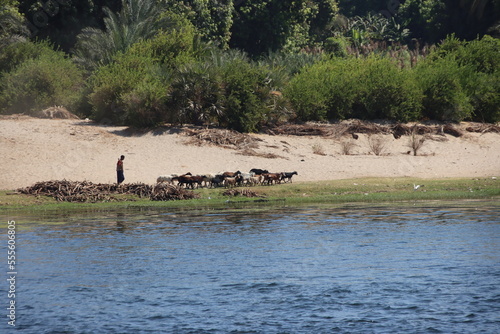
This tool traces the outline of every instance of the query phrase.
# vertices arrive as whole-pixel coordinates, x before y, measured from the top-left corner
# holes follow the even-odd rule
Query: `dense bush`
[[[474,76],[474,83],[470,88],[471,103],[474,109],[473,120],[481,122],[488,122],[493,123],[500,122],[500,71],[497,71],[490,75],[482,73],[476,73]]]
[[[29,59],[34,59],[45,53],[51,53],[54,47],[45,41],[38,42],[36,43],[28,41],[24,41],[10,44],[0,50],[0,73],[5,72],[9,72],[19,65],[25,61]]]
[[[149,105],[156,99],[162,99],[161,92],[153,92],[147,90],[158,90],[162,83],[161,76],[161,72],[157,64],[155,64],[151,58],[128,54],[123,54],[116,57],[114,62],[98,69],[89,80],[90,85],[92,92],[88,97],[92,106],[92,118],[97,121],[107,120],[117,124],[124,124],[150,126],[159,121],[156,117],[147,117],[143,119],[138,115],[132,115],[136,111],[135,107],[140,106],[144,107]],[[166,93],[166,87],[162,90]]]
[[[197,38],[194,26],[171,13],[167,20],[174,25],[168,31],[162,30],[153,37],[142,40],[134,44],[124,53],[116,55],[111,63],[97,69],[90,78],[89,85],[92,92],[89,97],[92,108],[92,118],[98,121],[108,120],[114,123],[145,127],[155,126],[163,122],[174,122],[179,121],[179,110],[174,110],[167,104],[170,82],[172,81],[171,72],[187,63],[194,62],[198,51],[195,47]]]
[[[496,122],[500,121],[500,105],[499,101],[500,91],[500,40],[488,36],[468,42],[460,40],[450,35],[429,57],[427,61],[427,66],[447,66],[455,70],[451,70],[455,80],[449,79],[447,86],[450,95],[454,95],[456,100],[461,100],[462,104],[448,106],[456,113],[464,109],[463,102],[467,111],[472,110],[454,119],[459,120],[469,118],[477,121]],[[461,88],[456,88],[459,81]],[[433,113],[428,117],[434,117]]]
[[[421,93],[409,72],[400,69],[388,59],[369,58],[362,61],[359,67],[359,72],[357,81],[358,85],[354,88],[356,97],[354,102],[353,115],[358,118],[371,119],[388,119],[402,121],[404,122],[419,119],[421,108]]]
[[[165,102],[167,98],[166,90],[163,83],[155,77],[151,77],[140,82],[129,92],[122,94],[121,99],[124,106],[125,124],[136,127],[152,127],[160,125],[168,120],[168,111],[165,105]]]
[[[297,119],[301,121],[313,120],[315,121],[327,119],[327,114],[333,118],[345,118],[345,106],[351,104],[350,100],[352,90],[346,85],[338,84],[343,80],[350,81],[347,77],[350,71],[342,71],[347,69],[348,63],[344,66],[340,66],[340,62],[328,62],[322,61],[305,69],[291,80],[284,92],[286,98],[290,100],[292,106],[295,112]],[[332,107],[329,102],[333,99],[339,101]],[[338,80],[335,79],[338,75]]]
[[[347,59],[332,59],[314,65],[292,79],[285,95],[290,99],[299,119],[303,121],[310,120],[342,119],[352,117],[369,119],[380,118],[406,121],[418,119],[421,109],[421,91],[414,83],[411,74],[400,69],[390,61],[386,59],[373,58],[363,59],[351,58]]]
[[[472,116],[472,107],[470,99],[467,95],[463,87],[464,81],[467,76],[465,72],[470,73],[469,68],[460,66],[452,59],[448,58],[433,61],[429,60],[422,62],[417,66],[416,71],[418,82],[421,87],[424,94],[423,101],[424,110],[423,113],[425,117],[436,120],[445,121],[461,121]]]
[[[348,42],[346,38],[342,37],[330,37],[326,39],[324,43],[324,47],[325,51],[337,57],[343,57],[343,58],[347,57],[348,53]]]
[[[11,50],[14,54],[21,50],[30,50],[30,56],[8,72],[3,73],[0,85],[0,104],[2,112],[11,113],[24,113],[39,110],[56,105],[62,105],[74,112],[81,99],[81,90],[84,83],[82,73],[72,61],[66,57],[64,53],[52,50],[44,45],[37,45],[27,44]]]
[[[195,46],[198,37],[195,28],[188,22],[183,22],[180,18],[176,18],[176,24],[180,26],[166,31],[160,31],[152,38],[143,40],[132,45],[128,53],[138,56],[151,58],[155,62],[170,68],[176,68],[180,65],[194,61],[197,50]]]
[[[265,120],[265,102],[269,92],[269,88],[265,84],[266,74],[262,69],[253,66],[246,62],[240,61],[235,61],[228,64],[223,68],[224,102],[224,113],[220,119],[221,125],[242,132],[252,132],[257,131]]]

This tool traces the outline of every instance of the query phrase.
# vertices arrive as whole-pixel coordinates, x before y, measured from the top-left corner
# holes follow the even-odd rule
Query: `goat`
[[[233,187],[235,187],[236,186],[238,181],[238,177],[236,176],[232,177],[225,177],[224,180],[224,184],[226,188]]]
[[[252,176],[247,180],[247,184],[250,185],[256,185],[262,182],[263,176],[261,175],[254,175],[256,176]]]
[[[203,177],[198,175],[194,175],[194,176],[190,173],[189,173],[177,177],[178,182],[179,186],[183,186],[184,184],[186,187],[190,186],[193,190],[194,188],[194,184],[196,184],[201,187],[203,181]]]
[[[224,183],[224,179],[226,179],[221,175],[223,174],[218,174],[214,176],[210,181],[211,186],[214,187],[220,186]]]
[[[237,172],[225,172],[221,175],[224,177],[235,177],[240,174],[242,173],[238,170]]]
[[[249,173],[240,173],[238,177],[239,179],[238,183],[241,185],[247,183],[251,177],[255,176],[255,173],[251,172]]]
[[[162,175],[158,176],[157,180],[155,181],[158,183],[165,183],[172,184],[174,179],[175,178],[179,176],[176,174],[171,174],[169,175]]]
[[[267,173],[269,173],[269,171],[264,169],[260,169],[254,168],[250,170],[250,173],[255,173],[255,175],[261,175]]]
[[[209,174],[205,174],[201,175],[203,179],[204,185],[207,187],[212,184],[212,179],[215,177],[214,174],[208,173]]]
[[[273,184],[273,182],[277,183],[281,183],[281,173],[266,173],[261,175],[264,177],[262,183],[267,182],[268,186],[269,185]]]
[[[299,174],[295,171],[293,172],[282,172],[281,175],[281,180],[287,182],[286,180],[290,181],[292,184],[292,179],[293,175],[297,175]]]

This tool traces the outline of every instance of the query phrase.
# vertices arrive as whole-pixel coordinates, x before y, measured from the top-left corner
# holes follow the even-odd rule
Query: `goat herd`
[[[174,184],[176,181],[179,186],[193,189],[196,187],[226,187],[226,188],[238,186],[252,186],[261,184],[266,185],[278,184],[282,182],[292,182],[292,177],[299,174],[295,171],[291,172],[271,173],[267,170],[253,168],[247,173],[239,171],[235,172],[226,172],[214,174],[193,175],[190,173],[179,175],[178,174],[162,175],[157,178],[157,183],[165,183]]]

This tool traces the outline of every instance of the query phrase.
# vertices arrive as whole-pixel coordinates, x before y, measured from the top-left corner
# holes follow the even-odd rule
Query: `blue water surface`
[[[17,227],[16,328],[8,327],[6,313],[0,327],[0,333],[340,333],[500,333],[500,206],[493,203],[468,203],[443,206],[425,204],[372,207],[354,205],[265,209],[258,211],[219,210],[190,212],[151,210],[52,217],[48,223],[36,218],[22,218]],[[7,284],[2,284],[0,293],[7,307]],[[6,231],[2,230],[2,252],[6,254]]]

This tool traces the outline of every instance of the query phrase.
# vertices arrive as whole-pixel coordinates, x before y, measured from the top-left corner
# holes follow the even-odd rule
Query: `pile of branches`
[[[396,124],[380,124],[358,120],[353,121],[347,121],[334,124],[316,124],[312,123],[302,124],[291,124],[283,125],[267,130],[267,134],[278,135],[311,136],[333,137],[354,134],[366,134],[370,135],[377,134],[384,134],[386,135],[393,134],[396,139],[405,135],[410,135],[414,130],[418,135],[437,134],[448,134],[456,137],[460,137],[464,134],[459,128],[450,123],[443,125],[428,125],[420,124],[410,125],[398,123]],[[482,132],[485,128],[477,127],[469,127],[466,131],[473,131]],[[500,127],[492,125],[486,128],[489,131],[495,131],[496,127],[500,133]]]
[[[233,130],[219,129],[187,129],[183,133],[191,138],[186,143],[201,146],[205,144],[210,144],[226,148],[239,149],[258,148],[258,142],[260,139],[255,138],[247,134],[244,134]]]
[[[155,186],[149,198],[153,201],[161,201],[178,200],[182,200],[200,198],[200,195],[191,191],[187,190],[180,186],[176,185],[160,183]]]
[[[79,117],[72,113],[68,111],[65,107],[61,106],[53,106],[40,111],[34,112],[32,114],[33,116],[41,118],[60,119],[79,119]]]
[[[346,134],[356,133],[377,134],[387,134],[391,133],[390,128],[378,124],[360,121],[356,121],[349,124],[345,122],[334,124],[317,124],[313,123],[299,124],[289,124],[276,127],[267,131],[269,134],[276,135],[312,136],[332,137],[339,136]]]
[[[487,124],[479,123],[477,124],[472,124],[466,128],[466,131],[470,132],[481,133],[486,133],[491,132],[496,133],[500,133],[500,126],[491,124]]]
[[[38,182],[29,187],[18,189],[19,193],[38,196],[48,196],[62,202],[91,202],[89,203],[130,200],[130,199],[115,196],[121,194],[134,195],[143,198],[149,198],[156,201],[161,200],[172,200],[196,198],[197,195],[189,191],[179,187],[169,186],[175,189],[163,189],[142,183],[122,184],[97,184],[87,181],[71,181],[64,180],[60,181],[52,181]]]
[[[267,130],[267,133],[273,135],[283,135],[306,136],[319,136],[328,137],[334,135],[335,129],[331,125],[317,124],[286,124],[288,125],[283,125]]]
[[[225,196],[231,196],[236,197],[234,196],[253,197],[259,197],[264,198],[265,196],[260,195],[257,193],[249,189],[230,189],[223,192],[224,197]]]
[[[345,132],[349,133],[353,133],[376,134],[391,134],[392,132],[389,126],[381,125],[375,123],[365,122],[357,120],[348,125],[348,126]]]

